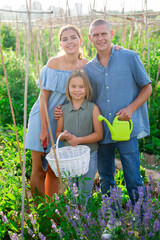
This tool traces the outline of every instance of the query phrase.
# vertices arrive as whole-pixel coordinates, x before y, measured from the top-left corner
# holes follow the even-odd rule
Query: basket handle
[[[63,131],[58,137],[56,143],[56,149],[58,153],[58,146],[60,137],[65,133]]]

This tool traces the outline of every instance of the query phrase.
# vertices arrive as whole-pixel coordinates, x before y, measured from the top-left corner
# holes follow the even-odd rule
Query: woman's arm
[[[93,123],[93,133],[90,134],[86,136],[82,137],[77,137],[74,135],[73,134],[71,140],[68,140],[68,141],[71,146],[75,146],[79,144],[85,144],[97,142],[103,139],[103,127],[102,122],[98,121],[98,116],[101,114],[99,109],[97,105],[95,105],[93,111],[92,119]]]
[[[43,97],[41,92],[40,97],[40,110],[41,124],[41,128],[40,139],[42,147],[45,140],[47,141],[47,146],[49,143],[49,135],[47,127],[47,121],[45,109],[44,104],[44,102]],[[48,99],[50,95],[50,91],[48,90],[43,90],[45,102],[48,110]]]

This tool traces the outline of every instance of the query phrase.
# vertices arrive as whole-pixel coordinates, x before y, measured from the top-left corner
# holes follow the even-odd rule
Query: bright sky
[[[144,5],[145,0],[95,0],[95,8],[96,10],[100,10],[104,9],[104,5],[106,4],[107,8],[107,10],[117,10],[121,11],[122,9],[123,3],[124,5],[125,12],[126,11],[142,10],[142,8]],[[47,10],[49,6],[62,7],[65,9],[66,7],[66,0],[37,0],[38,1],[41,3],[43,10]],[[4,0],[0,0],[0,8],[4,7],[6,5],[10,5],[12,8],[12,10],[18,10],[21,5],[25,5],[26,4],[26,0]],[[82,8],[83,12],[88,12],[90,1],[93,8],[93,4],[94,0],[68,0],[69,6],[71,8],[73,8],[74,4],[77,3],[82,3]],[[154,11],[160,11],[160,1],[158,0],[147,0],[148,9],[152,9]],[[32,3],[36,0],[28,0],[27,0],[29,4],[29,1],[31,1]]]

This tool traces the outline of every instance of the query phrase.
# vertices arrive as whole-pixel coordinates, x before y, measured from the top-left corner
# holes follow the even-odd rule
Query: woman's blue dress
[[[56,142],[56,121],[54,118],[54,108],[58,106],[60,104],[64,104],[64,103],[66,99],[66,86],[68,78],[71,73],[71,71],[60,70],[52,69],[46,66],[44,66],[41,72],[41,80],[43,88],[43,89],[52,91],[51,92],[48,101],[48,113],[51,127],[54,141],[55,144]],[[33,106],[29,115],[28,129],[26,139],[26,149],[34,150],[35,151],[42,152],[44,151],[39,138],[40,136],[41,128],[40,107],[39,103],[40,95],[39,96],[37,100]],[[47,151],[45,152],[49,152],[51,147],[51,141],[49,138],[49,144],[47,147]],[[40,84],[38,79],[38,86],[40,89]]]

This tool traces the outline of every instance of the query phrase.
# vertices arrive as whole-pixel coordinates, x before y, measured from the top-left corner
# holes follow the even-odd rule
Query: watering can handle
[[[130,124],[130,134],[132,132],[133,128],[133,123],[131,119],[129,120]]]
[[[129,120],[130,124],[130,134],[132,132],[133,128],[133,123],[131,119]],[[118,115],[114,118],[118,120],[119,115]]]

